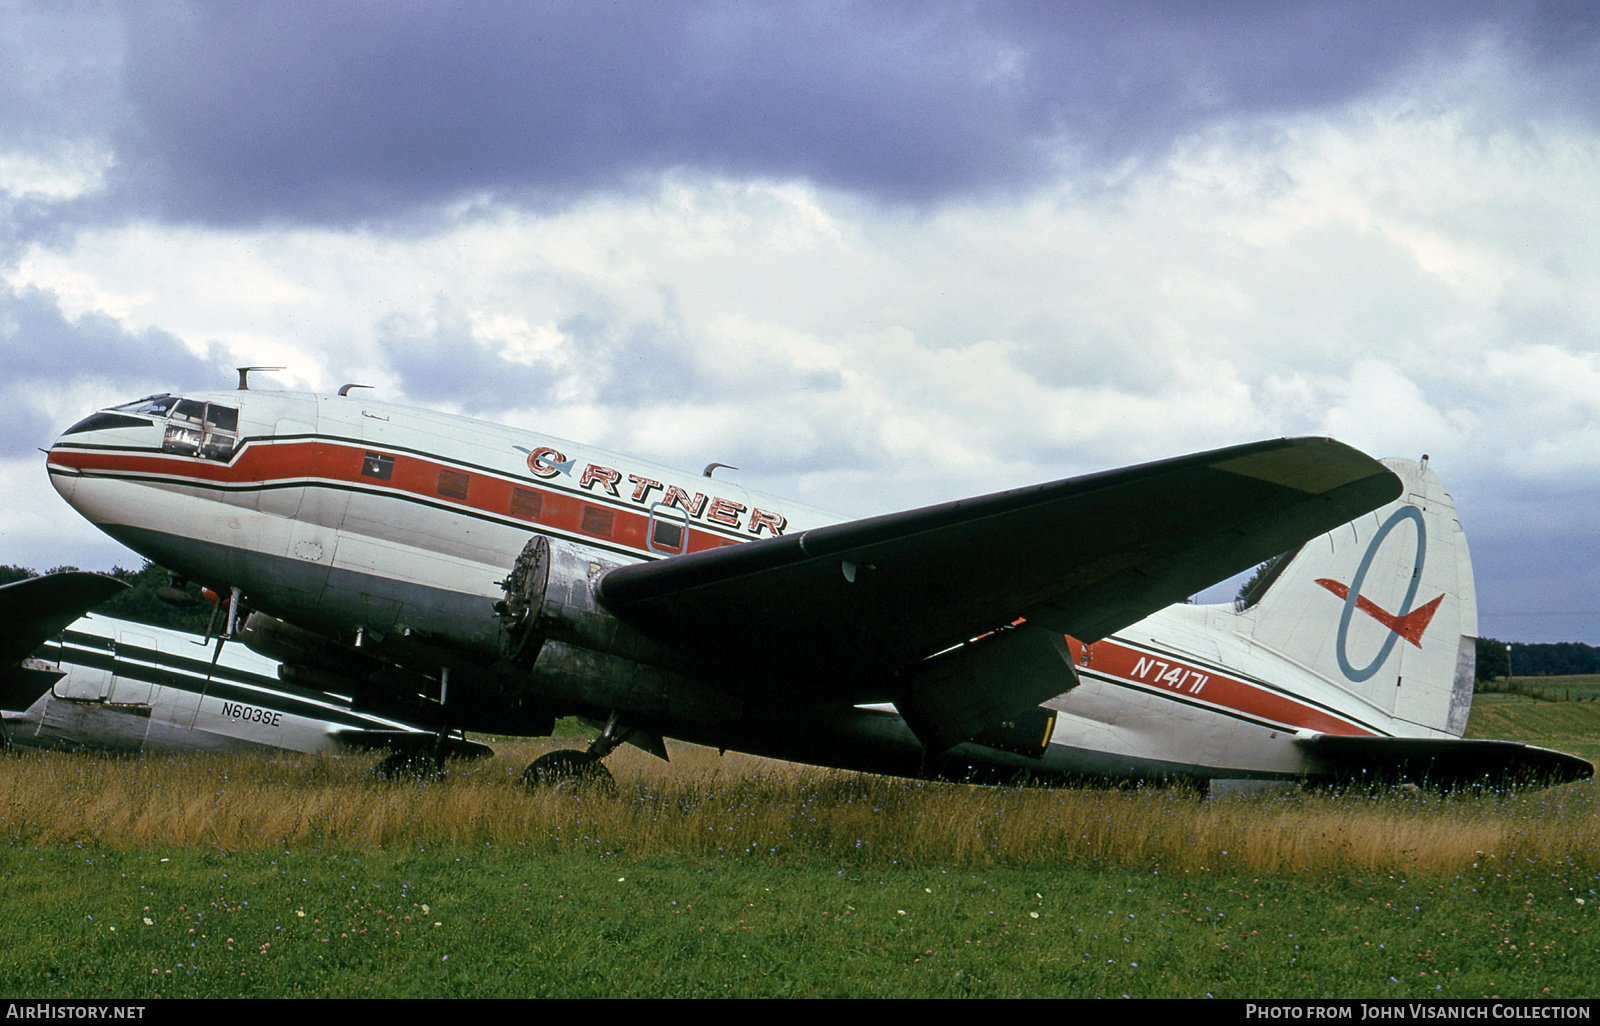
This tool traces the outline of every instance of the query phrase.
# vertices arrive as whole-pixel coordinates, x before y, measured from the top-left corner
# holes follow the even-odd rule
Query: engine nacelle
[[[642,715],[667,715],[705,722],[738,718],[740,702],[689,675],[684,657],[617,619],[599,603],[595,588],[602,574],[621,563],[598,549],[534,534],[502,584],[506,596],[494,607],[500,618],[500,656],[530,675],[535,689],[552,697]]]

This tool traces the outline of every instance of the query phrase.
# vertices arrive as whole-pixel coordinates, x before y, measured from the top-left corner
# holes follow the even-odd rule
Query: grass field
[[[1489,692],[1475,695],[1466,735],[1470,738],[1496,738],[1538,745],[1572,753],[1600,766],[1600,701],[1547,701],[1519,694]],[[1582,687],[1600,688],[1600,678],[1586,676],[1571,678],[1531,678],[1538,686],[1558,695],[1569,690],[1576,696]]]
[[[595,852],[544,856],[497,844],[420,844],[363,851],[320,847],[233,854],[189,848],[117,850],[0,845],[0,894],[9,912],[0,922],[0,991],[9,996],[430,996],[1003,996],[1268,997],[1587,996],[1600,991],[1593,871],[1495,861],[1448,875],[1165,873],[1157,869],[835,864],[752,855],[721,859],[663,854],[629,858]]]
[[[528,794],[514,781],[541,745],[496,742],[497,755],[424,785],[373,782],[370,758],[5,756],[0,772],[0,996],[1193,996],[1587,996],[1600,993],[1600,938],[1593,921],[1600,889],[1600,794],[1592,782],[1544,791],[1471,797],[1287,793],[1198,798],[1180,791],[1004,790],[854,776],[675,746],[669,765],[625,747],[611,759],[619,783],[614,793]],[[1470,731],[1577,750],[1590,706],[1483,695]]]
[[[1498,691],[1516,691],[1531,694],[1543,700],[1554,701],[1593,702],[1600,701],[1600,674],[1530,677],[1515,677],[1508,681],[1502,678],[1480,684],[1491,693]]]

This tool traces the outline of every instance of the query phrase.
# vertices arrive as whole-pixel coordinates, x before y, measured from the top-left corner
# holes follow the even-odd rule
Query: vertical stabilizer
[[[1472,697],[1477,617],[1471,561],[1454,502],[1424,462],[1394,459],[1382,462],[1403,480],[1405,491],[1396,501],[1307,543],[1290,558],[1252,605],[1240,612],[1241,627],[1262,645],[1305,666],[1343,690],[1359,695],[1366,703],[1406,723],[1459,736],[1464,731]]]

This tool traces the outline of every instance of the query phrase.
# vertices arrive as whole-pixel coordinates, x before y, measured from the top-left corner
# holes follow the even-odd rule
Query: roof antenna
[[[718,468],[724,468],[737,471],[740,468],[718,462],[714,462],[707,465],[702,472],[704,477],[710,478],[713,474],[713,471]]]
[[[253,371],[272,372],[286,369],[281,367],[251,366],[249,367],[240,367],[236,368],[239,375],[239,382],[237,390],[249,390],[248,381],[248,374]]]
[[[359,388],[370,389],[376,387],[364,384],[348,383],[341,386],[338,391],[338,395],[342,397],[347,397],[351,389]]]

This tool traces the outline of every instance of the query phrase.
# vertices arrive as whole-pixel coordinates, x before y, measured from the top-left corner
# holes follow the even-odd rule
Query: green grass
[[[1600,765],[1600,702],[1545,701],[1519,694],[1491,693],[1475,695],[1465,737],[1469,738],[1502,739],[1537,745],[1570,753]],[[1560,681],[1568,678],[1546,678],[1545,680]]]
[[[1592,871],[1491,862],[1446,877],[1353,873],[1256,877],[1082,868],[820,865],[775,858],[548,856],[496,845],[426,844],[368,852],[305,850],[238,854],[159,848],[123,852],[14,844],[0,847],[0,898],[12,913],[0,919],[0,994],[32,997],[947,996],[1096,997],[1382,997],[1585,996],[1600,992],[1600,938],[1595,931],[1597,878]]]
[[[1484,694],[1502,694],[1513,693],[1526,695],[1543,701],[1582,702],[1600,702],[1600,674],[1583,675],[1515,677],[1508,681],[1502,678],[1481,682],[1479,686],[1485,689]]]
[[[1594,782],[1536,792],[1472,796],[1297,794],[1198,799],[1180,792],[1002,790],[857,777],[674,745],[669,765],[624,747],[612,757],[616,794],[527,794],[514,781],[538,746],[497,741],[497,756],[425,785],[374,784],[369,759],[298,756],[116,758],[51,754],[0,758],[0,997],[483,996],[1586,997],[1600,992],[1600,803]],[[1505,737],[1596,756],[1594,706],[1486,694],[1476,701],[1469,735]]]

